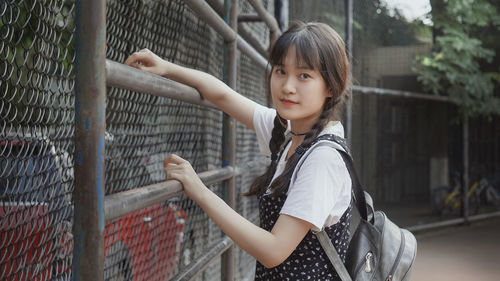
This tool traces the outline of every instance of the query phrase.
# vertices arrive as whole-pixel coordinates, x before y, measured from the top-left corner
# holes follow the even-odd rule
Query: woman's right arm
[[[162,59],[152,52],[147,49],[142,50],[134,53],[126,59],[125,64],[141,70],[162,76],[166,76],[170,79],[197,89],[202,95],[206,99],[211,102],[221,110],[228,114],[254,131],[253,120],[253,114],[256,104],[255,102],[239,94],[217,78],[207,73],[193,69],[180,66]]]

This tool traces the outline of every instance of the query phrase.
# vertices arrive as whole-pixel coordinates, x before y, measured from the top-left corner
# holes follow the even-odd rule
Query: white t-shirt
[[[293,171],[297,173],[296,180],[291,182],[288,191],[286,200],[280,212],[309,222],[313,225],[312,229],[318,231],[336,223],[347,209],[351,200],[351,180],[346,166],[339,152],[331,147],[325,146],[319,146],[313,150],[305,160],[299,171]],[[275,110],[257,104],[253,116],[253,122],[259,145],[260,151],[263,155],[270,156],[269,142],[272,136],[272,131],[276,114]],[[273,180],[284,171],[286,163],[285,158],[290,147],[291,141],[285,148],[278,162],[276,171]],[[334,134],[343,138],[343,125],[338,121],[334,126],[330,126],[324,129],[320,134]]]

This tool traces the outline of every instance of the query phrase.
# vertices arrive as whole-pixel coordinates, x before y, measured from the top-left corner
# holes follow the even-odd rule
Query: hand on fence
[[[178,180],[184,186],[184,191],[188,197],[197,202],[203,191],[206,187],[201,180],[194,170],[189,162],[181,157],[174,154],[170,154],[164,161],[164,169],[166,177],[166,180]]]
[[[167,62],[149,50],[147,49],[142,49],[141,51],[135,52],[126,59],[124,63],[125,64],[132,67],[161,76],[165,75],[167,66]]]

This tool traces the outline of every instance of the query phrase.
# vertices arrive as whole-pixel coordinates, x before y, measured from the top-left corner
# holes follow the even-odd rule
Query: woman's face
[[[326,84],[319,70],[311,69],[305,64],[300,65],[296,58],[296,54],[295,45],[289,48],[286,56],[283,61],[283,65],[277,65],[273,67],[270,82],[270,88],[274,105],[280,116],[296,124],[304,122],[308,124],[315,121],[322,112],[324,103],[327,97],[332,96],[329,92]]]

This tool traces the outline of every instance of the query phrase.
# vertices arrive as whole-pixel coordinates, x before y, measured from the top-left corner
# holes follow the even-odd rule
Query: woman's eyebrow
[[[302,64],[300,65],[295,65],[294,67],[301,70],[311,70],[311,71],[315,70],[314,68],[309,66],[310,65]],[[278,63],[280,64],[275,64],[274,67],[286,68],[288,66],[282,63]]]
[[[296,68],[306,70],[314,70],[314,68],[313,68],[308,65],[297,65]]]

